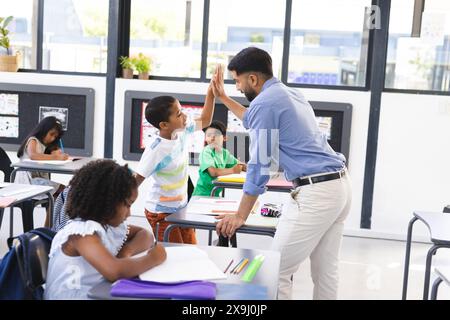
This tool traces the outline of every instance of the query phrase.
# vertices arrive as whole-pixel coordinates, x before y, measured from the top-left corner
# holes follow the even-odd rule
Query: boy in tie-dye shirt
[[[136,178],[139,184],[146,178],[150,178],[152,183],[151,187],[145,202],[145,214],[155,233],[157,223],[159,223],[158,240],[162,242],[164,231],[169,224],[163,219],[168,215],[177,211],[187,205],[188,165],[189,154],[188,149],[188,141],[189,135],[210,125],[214,110],[214,96],[210,85],[200,119],[190,119],[182,112],[180,102],[172,96],[159,96],[150,100],[145,110],[145,116],[147,121],[159,130],[159,134],[148,137],[147,144],[136,171]],[[191,228],[175,228],[170,232],[169,242],[196,244],[195,230]]]

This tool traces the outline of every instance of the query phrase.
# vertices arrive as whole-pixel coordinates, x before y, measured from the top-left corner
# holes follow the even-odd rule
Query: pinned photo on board
[[[0,114],[5,115],[18,115],[19,111],[19,95],[17,94],[6,94],[2,93],[4,94],[0,94]]]
[[[18,138],[19,136],[19,118],[17,117],[7,117],[1,116],[0,119],[0,137],[5,138]]]
[[[62,127],[64,131],[67,131],[68,125],[68,118],[69,108],[55,107],[40,106],[39,109],[39,122],[43,119],[47,117],[52,116],[56,117],[57,119],[61,121]]]

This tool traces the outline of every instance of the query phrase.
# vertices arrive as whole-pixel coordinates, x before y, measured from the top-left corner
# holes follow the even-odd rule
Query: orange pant
[[[169,242],[177,243],[192,244],[197,244],[195,229],[191,228],[182,228],[176,227],[171,230],[169,237]],[[155,235],[156,235],[156,225],[159,223],[158,235],[157,236],[158,241],[163,241],[164,232],[171,223],[165,221],[165,217],[169,215],[165,213],[154,213],[149,211],[145,209],[145,215],[151,226]]]

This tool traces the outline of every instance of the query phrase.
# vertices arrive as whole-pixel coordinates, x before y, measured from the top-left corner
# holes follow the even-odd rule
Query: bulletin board
[[[145,107],[150,99],[159,96],[172,94],[159,92],[125,91],[124,125],[123,146],[123,156],[124,160],[139,161],[145,148],[145,136],[156,133],[157,129],[152,126],[145,119]],[[336,151],[345,155],[348,161],[349,154],[352,110],[352,104],[330,102],[310,101],[314,111],[319,127],[326,135],[330,146]],[[244,162],[249,162],[249,154],[250,140],[247,131],[242,125],[242,121],[235,116],[222,104],[216,102],[213,119],[223,122],[227,129],[227,141],[224,146],[237,158]],[[172,95],[179,100],[184,112],[194,117],[199,115],[205,99],[205,95],[181,94]],[[198,156],[203,147],[203,134],[200,130],[198,137],[194,138],[192,143],[189,147],[191,165],[198,165]],[[246,107],[250,104],[244,97],[231,97]]]
[[[94,103],[95,93],[92,88],[88,88],[53,86],[0,83],[0,146],[9,151],[17,151],[20,145],[35,126],[44,118],[48,116],[55,116],[61,121],[64,133],[62,139],[65,153],[76,156],[92,156],[93,142]]]

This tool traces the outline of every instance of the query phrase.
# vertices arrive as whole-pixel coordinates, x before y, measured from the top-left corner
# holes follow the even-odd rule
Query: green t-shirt
[[[200,164],[199,173],[199,178],[196,186],[194,190],[193,195],[200,196],[210,196],[213,186],[212,181],[216,178],[209,175],[208,168],[212,167],[220,169],[230,168],[236,165],[238,161],[227,149],[223,148],[218,152],[213,148],[206,146],[200,155],[199,160]],[[218,189],[215,196],[219,196],[222,189]]]

